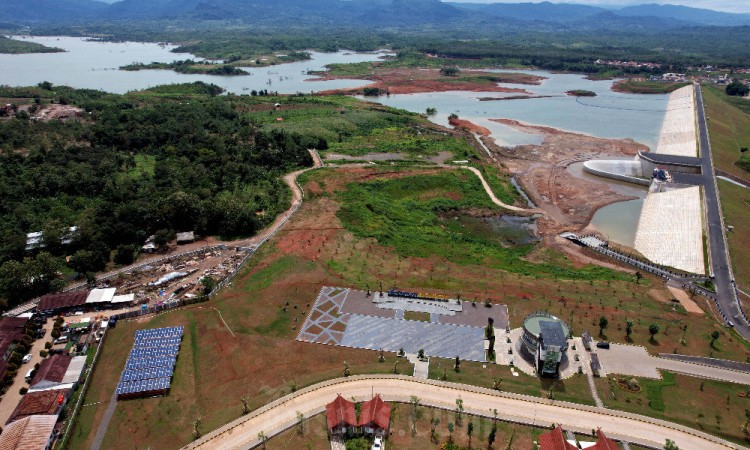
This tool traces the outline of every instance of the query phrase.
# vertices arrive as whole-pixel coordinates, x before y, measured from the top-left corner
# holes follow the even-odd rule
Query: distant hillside
[[[622,16],[646,16],[675,19],[681,21],[706,25],[723,26],[731,26],[750,25],[750,14],[738,14],[728,13],[704,9],[693,8],[684,6],[650,4],[645,4],[623,8],[616,13]]]
[[[115,3],[91,0],[0,0],[0,21],[17,25],[49,24],[61,27],[84,23],[91,24],[107,22],[177,20],[192,22],[216,22],[209,26],[222,27],[231,24],[292,28],[327,27],[364,27],[408,31],[414,31],[413,26],[439,31],[442,27],[472,31],[479,36],[497,31],[532,31],[541,32],[605,30],[643,30],[656,31],[693,25],[730,26],[750,24],[750,14],[732,14],[679,6],[642,5],[613,10],[595,6],[550,3],[476,4],[442,2],[438,0],[122,0]]]

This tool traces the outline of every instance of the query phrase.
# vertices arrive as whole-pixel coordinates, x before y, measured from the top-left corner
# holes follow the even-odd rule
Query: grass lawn
[[[423,312],[405,311],[404,315],[404,319],[407,320],[419,321],[426,322],[430,322],[430,314],[428,313]]]
[[[728,97],[723,90],[712,86],[703,86],[702,91],[706,116],[707,116],[710,139],[714,164],[717,168],[746,179],[750,179],[750,173],[734,164],[740,159],[741,154],[739,150],[743,147],[750,147],[750,100]],[[745,107],[744,111],[737,106],[738,101],[741,106]]]
[[[750,101],[743,99],[726,96],[722,89],[711,86],[703,86],[702,90],[707,117],[714,163],[717,168],[750,181],[750,173],[737,165],[742,155],[739,150],[742,147],[750,147]],[[734,226],[734,231],[727,233],[728,244],[736,281],[742,288],[750,288],[750,261],[747,250],[750,240],[750,227],[746,223],[750,194],[748,190],[725,181],[718,180],[722,208],[726,224]]]
[[[517,370],[518,376],[513,376],[508,366],[497,365],[493,364],[462,361],[459,372],[454,372],[454,360],[430,357],[429,375],[430,379],[442,380],[445,376],[449,382],[455,382],[493,389],[493,380],[500,380],[500,390],[515,393],[540,397],[547,397],[551,389],[555,399],[595,406],[585,375],[576,374],[568,379],[562,380],[529,376]]]
[[[406,404],[392,403],[391,434],[385,442],[385,447],[391,449],[407,450],[440,449],[451,435],[448,429],[449,422],[454,425],[452,437],[456,444],[468,447],[469,439],[467,432],[469,422],[473,423],[472,447],[485,449],[489,447],[487,440],[493,425],[493,419],[462,414],[460,423],[456,422],[455,412],[422,406],[417,406],[416,434],[412,434],[414,423],[412,417],[412,405]],[[295,449],[326,450],[330,449],[326,428],[325,414],[319,414],[307,420],[303,430],[296,426],[269,440],[266,447],[270,450],[283,449]],[[529,449],[534,448],[533,442],[537,441],[539,434],[549,430],[498,421],[495,440],[492,449]],[[431,422],[435,419],[439,421],[435,429],[435,439],[432,438]]]
[[[750,398],[744,395],[750,390],[748,386],[701,379],[662,371],[664,380],[655,380],[636,378],[642,391],[636,393],[628,392],[620,387],[615,381],[616,375],[595,380],[600,396],[606,407],[642,414],[678,423],[707,432],[744,445],[750,444],[750,436],[741,430],[750,421]]]
[[[734,227],[733,231],[726,233],[735,278],[739,285],[745,288],[750,287],[750,253],[748,249],[750,245],[750,223],[747,219],[750,212],[750,190],[744,188],[723,180],[717,180],[721,197],[722,209],[726,225]]]

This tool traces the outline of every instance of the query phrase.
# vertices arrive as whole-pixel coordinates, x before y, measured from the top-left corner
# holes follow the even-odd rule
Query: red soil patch
[[[449,124],[455,127],[460,128],[464,130],[469,132],[476,133],[482,136],[488,136],[491,134],[490,130],[485,127],[480,126],[473,123],[467,120],[457,119],[459,118],[449,117]]]
[[[542,78],[520,73],[503,76],[494,73],[477,71],[465,71],[458,77],[447,77],[441,75],[439,69],[414,69],[410,68],[388,69],[376,69],[374,73],[361,78],[364,78],[375,81],[366,87],[337,90],[322,91],[320,95],[345,94],[361,94],[364,88],[377,88],[384,92],[392,94],[406,94],[432,92],[459,91],[482,92],[507,92],[525,94],[532,94],[524,89],[500,87],[496,84],[500,82],[527,84],[539,84]],[[346,78],[351,79],[351,76],[333,76],[329,75],[322,78],[322,80],[328,80]],[[482,76],[492,77],[496,82],[474,78],[465,77],[465,75],[477,77]]]

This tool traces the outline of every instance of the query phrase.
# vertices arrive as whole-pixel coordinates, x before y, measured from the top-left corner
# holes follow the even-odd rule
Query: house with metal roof
[[[55,354],[43,361],[31,381],[29,392],[49,390],[65,388],[71,389],[79,381],[85,365],[86,357],[82,356],[75,357],[67,355]]]

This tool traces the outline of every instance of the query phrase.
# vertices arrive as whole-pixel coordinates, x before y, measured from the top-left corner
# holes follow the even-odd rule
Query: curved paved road
[[[494,408],[498,410],[498,419],[545,427],[557,422],[570,431],[587,432],[598,426],[610,437],[647,446],[661,448],[667,438],[674,440],[681,450],[726,449],[743,449],[738,445],[687,427],[643,416],[600,408],[500,392],[470,386],[431,380],[416,380],[410,377],[394,375],[358,376],[321,383],[286,396],[228,424],[185,447],[186,450],[209,449],[241,449],[252,448],[260,443],[258,436],[261,432],[266,436],[271,437],[297,424],[297,411],[309,417],[325,410],[325,404],[333,400],[337,394],[360,401],[370,398],[373,392],[378,393],[387,401],[408,402],[411,396],[419,396],[420,404],[450,410],[455,409],[455,400],[460,397],[467,413],[492,417]]]

